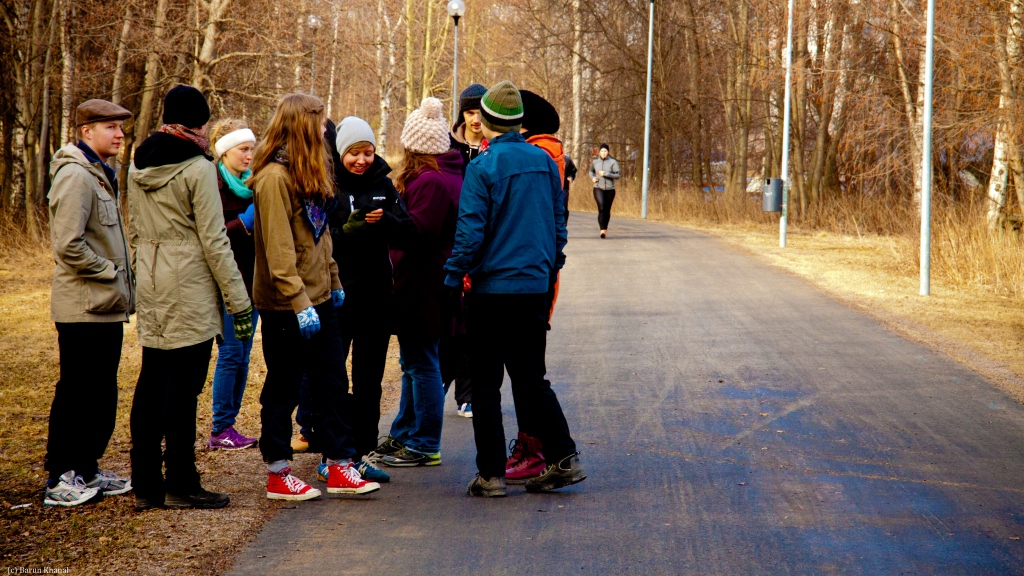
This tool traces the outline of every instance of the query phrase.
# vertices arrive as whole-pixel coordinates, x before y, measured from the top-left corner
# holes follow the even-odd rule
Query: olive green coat
[[[68,144],[55,153],[50,164],[51,187],[48,194],[51,242],[55,264],[51,289],[51,320],[58,323],[99,322],[127,322],[134,309],[134,282],[128,266],[128,251],[119,204],[114,190],[99,164],[92,164],[75,144]]]
[[[176,349],[204,342],[223,333],[221,299],[230,314],[242,312],[251,305],[227,238],[215,167],[205,157],[197,156],[181,163],[137,169],[134,164],[130,167],[128,188],[129,210],[129,240],[133,254],[133,267],[137,276],[137,318],[139,341],[142,346],[161,349]]]

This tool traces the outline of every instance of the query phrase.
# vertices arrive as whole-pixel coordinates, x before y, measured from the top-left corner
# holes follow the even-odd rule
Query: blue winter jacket
[[[452,288],[460,288],[465,274],[470,274],[473,292],[497,294],[536,294],[548,292],[550,278],[564,265],[567,235],[560,177],[556,164],[544,150],[527,143],[520,133],[506,133],[492,140],[487,149],[469,163],[461,192],[457,228],[452,256],[447,262],[445,284]]]

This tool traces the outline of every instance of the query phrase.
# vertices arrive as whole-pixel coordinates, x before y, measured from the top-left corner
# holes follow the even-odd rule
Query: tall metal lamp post
[[[645,118],[644,157],[644,163],[642,185],[642,209],[641,218],[647,219],[650,156],[649,152],[650,144],[650,127],[652,88],[653,39],[654,31],[654,0],[650,0],[649,34],[647,68],[647,84]]]
[[[458,97],[459,99],[458,84],[458,26],[460,18],[465,14],[466,7],[463,0],[450,0],[447,5],[448,14],[454,19],[454,47],[453,70],[452,116],[453,123],[458,112]]]

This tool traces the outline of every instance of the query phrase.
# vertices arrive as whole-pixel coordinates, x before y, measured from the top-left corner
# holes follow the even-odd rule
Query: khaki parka
[[[67,144],[55,153],[50,164],[51,187],[48,194],[51,242],[55,264],[51,289],[51,320],[58,323],[101,322],[127,322],[135,306],[133,278],[128,266],[128,249],[117,194],[100,165],[91,163],[75,144]]]
[[[231,315],[244,311],[251,305],[227,238],[215,166],[202,155],[178,163],[139,169],[133,164],[130,169],[128,188],[129,210],[129,241],[133,252],[132,266],[137,276],[137,301],[139,342],[142,346],[160,349],[176,349],[204,342],[223,333],[221,304]]]

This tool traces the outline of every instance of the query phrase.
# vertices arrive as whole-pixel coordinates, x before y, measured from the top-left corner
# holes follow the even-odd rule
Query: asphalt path
[[[599,239],[592,213],[571,215],[568,260],[548,346],[548,374],[561,401],[589,480],[554,494],[529,494],[514,486],[506,499],[469,498],[464,488],[475,472],[471,421],[455,417],[454,401],[447,399],[442,448],[443,466],[392,470],[393,481],[372,497],[326,497],[280,510],[238,557],[233,574],[1024,574],[1024,409],[979,375],[936,352],[906,340],[798,280],[708,236],[671,226],[615,219],[608,239]],[[507,381],[503,409],[507,437],[517,431]]]

